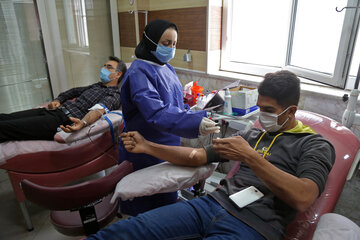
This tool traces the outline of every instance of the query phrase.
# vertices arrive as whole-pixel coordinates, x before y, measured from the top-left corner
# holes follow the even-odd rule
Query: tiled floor
[[[8,179],[7,174],[4,170],[0,169],[0,239],[3,240],[46,240],[66,240],[79,239],[82,237],[67,237],[57,232],[53,227],[49,221],[49,211],[27,202],[28,209],[34,226],[34,230],[30,232],[26,231],[22,215],[18,204],[12,191],[10,183]],[[346,216],[360,226],[360,206],[359,202],[360,196],[360,177],[359,175],[352,178],[352,180],[346,183],[342,194],[336,207],[335,212]]]

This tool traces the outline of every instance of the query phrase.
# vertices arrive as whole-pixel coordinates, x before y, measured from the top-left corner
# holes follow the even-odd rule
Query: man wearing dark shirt
[[[48,109],[43,108],[39,108],[22,111],[9,114],[0,114],[0,142],[15,140],[53,140],[54,135],[57,131],[58,126],[67,132],[76,131],[94,122],[104,114],[106,110],[110,110],[119,109],[121,104],[120,95],[119,84],[126,71],[126,66],[121,60],[116,57],[110,56],[105,65],[101,68],[100,77],[101,82],[96,83],[89,86],[73,88],[62,93],[53,101],[48,104]]]
[[[149,240],[162,239],[214,239],[278,240],[283,239],[286,225],[293,220],[297,211],[305,211],[323,191],[327,177],[335,160],[335,152],[333,146],[321,136],[295,118],[300,92],[300,83],[296,75],[288,71],[279,72],[266,74],[258,89],[259,94],[257,104],[260,109],[259,122],[264,130],[253,128],[245,132],[240,132],[232,137],[221,139],[213,139],[213,145],[198,149],[187,147],[165,146],[148,141],[136,132],[123,133],[121,137],[127,151],[134,153],[145,153],[178,165],[191,166],[199,166],[212,162],[221,162],[229,160],[241,161],[241,166],[239,170],[232,178],[224,179],[219,183],[223,186],[207,196],[158,208],[128,219],[119,221],[89,237],[88,239],[145,239]],[[255,201],[244,206],[238,205],[228,197],[233,194],[240,192],[247,198],[251,198],[247,190],[242,191],[252,185],[264,195]]]

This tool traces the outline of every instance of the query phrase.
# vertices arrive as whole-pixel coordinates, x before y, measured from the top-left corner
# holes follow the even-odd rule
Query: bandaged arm
[[[103,106],[99,104],[97,104],[95,105],[89,109],[88,109],[89,111],[84,117],[81,121],[82,121],[84,127],[93,123],[99,119],[105,112],[105,110]]]
[[[83,127],[90,125],[99,119],[105,112],[105,110],[103,109],[100,109],[96,110],[92,110],[87,113],[84,117],[85,118],[81,119],[82,123],[83,123]]]
[[[207,146],[203,148],[197,148],[170,146],[156,144],[151,142],[151,149],[148,154],[167,161],[177,165],[194,166],[199,166],[210,163],[217,162],[226,162],[230,160],[221,158],[219,154],[218,154],[213,150],[212,145]]]
[[[222,158],[221,158],[219,154],[214,151],[213,146],[214,145],[209,145],[204,147],[205,151],[206,151],[207,163],[220,162],[227,162],[230,160]]]
[[[72,132],[77,131],[93,123],[99,119],[105,112],[105,109],[99,104],[97,104],[88,110],[91,110],[81,119],[74,118],[70,118],[70,120],[75,124],[71,125],[67,125],[65,126],[61,125],[60,128],[64,131],[68,133]]]
[[[129,152],[138,153],[145,153],[166,161],[170,162],[174,164],[186,166],[199,166],[204,165],[208,163],[215,162],[223,162],[228,160],[223,159],[213,150],[212,145],[204,148],[195,148],[179,146],[170,146],[159,144],[152,142],[148,141],[141,136],[138,132],[129,132],[127,133],[122,133],[121,137],[125,147]]]
[[[159,144],[149,141],[145,140],[138,132],[134,131],[132,132],[125,132],[121,134],[121,139],[123,143],[125,148],[128,152],[135,153],[143,153],[148,154],[168,162],[179,165],[188,166],[201,166],[206,164],[207,162],[205,149],[201,148],[196,148],[177,146],[170,146]]]
[[[172,146],[162,145],[151,142],[149,142],[150,147],[146,153],[153,156],[166,161],[170,162],[174,164],[186,166],[201,166],[207,164],[206,153],[203,148],[195,148],[176,146]]]

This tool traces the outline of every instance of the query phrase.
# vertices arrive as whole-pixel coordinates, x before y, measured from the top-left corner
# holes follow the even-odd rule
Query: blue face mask
[[[175,53],[176,48],[171,48],[158,44],[157,47],[156,51],[151,51],[151,52],[160,62],[165,63],[169,62],[173,57],[174,59]]]
[[[175,56],[175,52],[176,48],[172,48],[164,46],[160,44],[157,44],[150,39],[146,34],[144,31],[144,33],[145,37],[149,39],[149,41],[150,41],[157,46],[156,51],[151,51],[152,54],[162,63],[166,63],[170,61]]]
[[[110,80],[109,76],[111,73],[111,72],[103,67],[102,66],[100,73],[100,79],[102,83],[106,83],[110,82]]]

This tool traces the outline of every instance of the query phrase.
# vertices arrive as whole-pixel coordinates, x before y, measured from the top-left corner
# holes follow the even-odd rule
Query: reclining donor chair
[[[56,230],[65,235],[74,236],[78,236],[89,235],[95,233],[101,228],[107,225],[117,215],[119,206],[117,201],[111,203],[110,199],[117,183],[125,176],[133,171],[132,164],[128,161],[124,161],[108,175],[97,179],[90,180],[74,185],[58,187],[49,187],[36,184],[26,179],[21,181],[21,186],[28,200],[36,203],[41,206],[51,210],[50,216],[50,220]]]
[[[333,211],[341,193],[350,168],[356,168],[351,164],[358,162],[356,159],[360,157],[359,149],[360,143],[357,137],[347,128],[341,124],[327,117],[306,111],[298,110],[296,114],[296,118],[312,128],[332,143],[336,152],[336,157],[335,162],[327,180],[325,188],[320,197],[304,212],[298,213],[295,219],[287,227],[285,239],[307,240],[311,239],[321,216],[325,214]],[[195,169],[172,165],[168,163],[164,163],[147,168],[139,170],[124,177],[118,184],[113,198],[120,197],[124,200],[146,195],[163,192],[169,192],[189,187],[198,181],[210,175],[207,171],[211,171],[215,168],[213,165],[200,167]],[[226,176],[228,178],[233,176],[238,170],[240,166],[240,162],[236,162]],[[257,121],[254,126],[261,128]],[[191,180],[185,180],[186,177]]]
[[[331,213],[334,209],[339,198],[346,180],[349,173],[350,168],[354,168],[351,164],[358,162],[354,160],[360,157],[359,151],[360,143],[356,135],[343,125],[329,118],[322,115],[301,110],[296,111],[296,118],[312,128],[315,131],[332,143],[335,149],[336,157],[335,162],[327,180],[324,190],[318,199],[304,212],[298,213],[296,217],[291,224],[288,225],[285,238],[287,240],[293,239],[306,240],[311,240],[312,238],[318,222],[321,216],[327,213]],[[237,163],[233,170],[240,168],[238,164]],[[258,121],[255,125],[259,127]]]
[[[25,204],[26,197],[20,186],[20,182],[25,179],[34,183],[49,187],[62,186],[85,177],[106,169],[118,163],[118,148],[116,145],[116,136],[123,130],[124,122],[120,111],[114,111],[103,116],[107,117],[101,119],[77,132],[69,134],[62,131],[58,132],[54,138],[57,141],[11,141],[0,144],[0,168],[7,171],[13,190],[20,205],[25,221],[27,229],[31,231],[33,227],[30,217]]]

